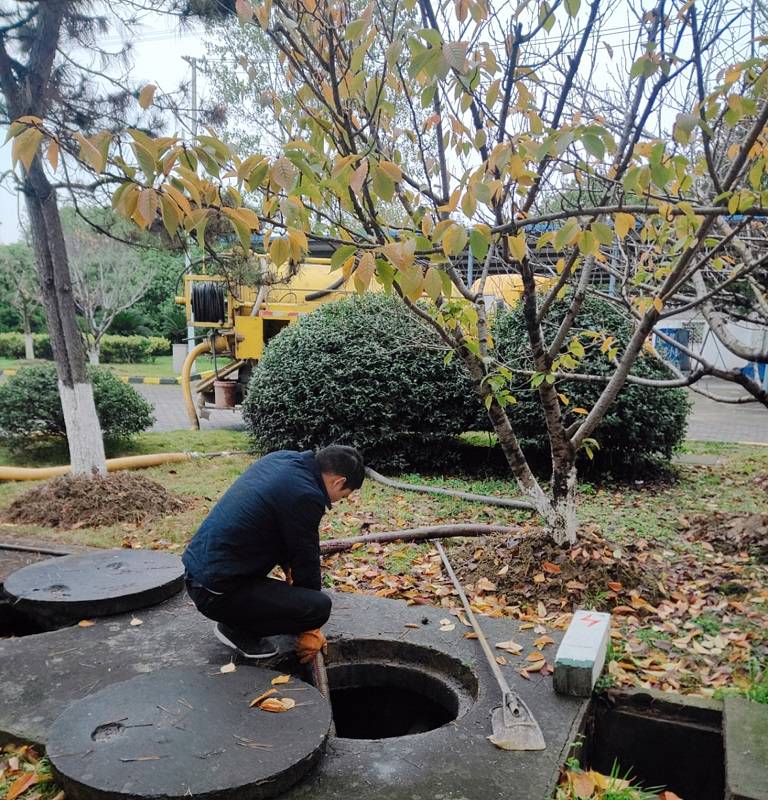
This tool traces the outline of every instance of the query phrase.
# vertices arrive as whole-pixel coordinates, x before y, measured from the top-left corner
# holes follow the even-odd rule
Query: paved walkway
[[[154,432],[165,432],[190,429],[190,424],[185,408],[181,387],[170,385],[156,385],[138,384],[132,387],[153,405],[156,422],[150,430]],[[210,419],[200,419],[200,430],[219,429],[245,430],[245,426],[240,411],[233,411],[220,410],[210,412]]]
[[[756,403],[741,405],[721,404],[691,392],[694,404],[689,421],[688,438],[694,440],[728,442],[753,442],[768,444],[768,410]],[[166,385],[135,385],[136,389],[154,406],[157,421],[151,430],[165,432],[189,428],[189,423],[185,412],[181,387]],[[212,411],[210,419],[200,421],[200,429],[228,429],[241,430],[245,427],[240,412],[226,411]],[[739,387],[723,381],[712,380],[702,383],[708,390],[721,395],[733,397],[740,396],[743,392]]]

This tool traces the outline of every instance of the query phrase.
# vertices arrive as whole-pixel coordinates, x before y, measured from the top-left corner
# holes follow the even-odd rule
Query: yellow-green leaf
[[[12,160],[14,167],[19,160],[22,164],[28,173],[32,163],[37,153],[38,147],[43,138],[43,133],[36,128],[30,127],[14,138],[12,148]]]
[[[178,229],[181,219],[181,214],[177,205],[173,199],[166,194],[160,194],[159,197],[161,208],[163,223],[169,235],[173,237]]]
[[[344,38],[349,41],[353,41],[357,39],[361,36],[368,24],[368,20],[364,18],[360,18],[351,22],[345,29]]]
[[[568,16],[572,18],[576,16],[579,10],[580,6],[580,0],[565,0],[565,6]]]
[[[57,170],[59,159],[59,154],[60,150],[58,142],[55,139],[50,141],[46,154],[49,162],[54,172]]]
[[[621,212],[614,214],[614,226],[616,234],[622,239],[625,238],[629,230],[633,228],[635,223],[635,218],[632,214]]]
[[[155,219],[158,206],[158,199],[157,194],[152,188],[145,188],[140,191],[134,217],[140,217],[135,221],[145,228],[149,227]]]
[[[293,164],[285,157],[280,157],[275,161],[270,170],[270,176],[273,182],[280,188],[287,189],[291,186],[295,177],[297,171]]]
[[[360,259],[354,274],[354,280],[355,288],[358,294],[362,294],[366,291],[375,272],[376,268],[375,258],[372,252],[366,252]]]
[[[508,236],[507,241],[510,253],[516,261],[520,262],[525,259],[527,252],[527,245],[524,232],[522,232],[514,236]]]
[[[446,256],[454,256],[460,254],[463,250],[467,242],[468,238],[466,231],[462,227],[455,223],[451,223],[443,235],[442,240],[442,249]]]
[[[414,302],[420,298],[424,287],[424,277],[421,268],[417,266],[413,266],[405,270],[400,270],[399,281],[403,293]]]
[[[442,282],[439,270],[432,267],[427,269],[424,280],[424,289],[429,297],[435,302],[442,293]]]
[[[142,109],[147,109],[154,103],[154,97],[157,87],[155,84],[148,84],[143,87],[139,93],[138,100],[139,104]]]
[[[379,162],[380,169],[393,181],[396,183],[402,181],[402,169],[396,164],[389,161],[383,161]]]
[[[443,55],[447,63],[455,70],[460,73],[464,72],[466,67],[466,61],[468,46],[468,42],[444,42],[442,46]]]
[[[279,267],[287,261],[288,261],[290,253],[290,246],[287,238],[276,238],[270,243],[269,252],[270,259],[276,267]]]

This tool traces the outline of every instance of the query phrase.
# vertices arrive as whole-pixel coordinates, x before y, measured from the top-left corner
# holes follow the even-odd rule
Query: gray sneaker
[[[272,657],[278,654],[278,649],[269,639],[255,636],[247,632],[233,629],[221,623],[215,623],[214,628],[214,634],[224,645],[236,651],[246,659],[264,659]]]

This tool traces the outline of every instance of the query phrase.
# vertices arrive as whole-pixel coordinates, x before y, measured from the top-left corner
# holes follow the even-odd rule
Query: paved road
[[[731,405],[719,403],[692,393],[694,405],[689,421],[688,438],[694,440],[729,442],[755,442],[768,444],[768,410],[756,403],[741,405]],[[154,407],[157,421],[151,430],[164,432],[189,428],[180,386],[136,385],[135,387]],[[209,420],[201,420],[201,429],[245,429],[240,412],[222,411],[213,411]],[[739,387],[723,381],[710,380],[702,384],[710,391],[725,396],[735,397],[743,393]]]
[[[691,393],[694,404],[689,420],[688,438],[694,440],[728,442],[748,442],[768,444],[768,409],[757,403],[738,405],[719,403],[695,393]],[[715,379],[703,379],[700,383],[701,387],[714,394],[720,396],[735,398],[745,394],[741,388],[731,383]]]

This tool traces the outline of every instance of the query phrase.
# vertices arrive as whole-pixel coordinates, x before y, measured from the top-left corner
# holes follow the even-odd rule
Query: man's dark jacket
[[[331,505],[319,468],[312,452],[277,451],[262,458],[249,467],[230,487],[207,516],[189,544],[182,559],[188,574],[194,581],[216,592],[224,592],[234,585],[252,578],[265,576],[278,564],[292,569],[294,585],[315,590],[321,589],[319,538],[318,527],[325,510]]]

